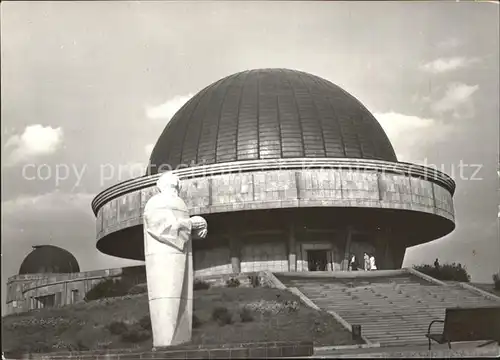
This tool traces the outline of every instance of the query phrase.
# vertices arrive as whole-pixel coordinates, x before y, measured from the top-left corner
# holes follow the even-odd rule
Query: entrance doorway
[[[327,271],[328,258],[327,257],[327,250],[307,250],[307,254],[308,266],[309,271]]]

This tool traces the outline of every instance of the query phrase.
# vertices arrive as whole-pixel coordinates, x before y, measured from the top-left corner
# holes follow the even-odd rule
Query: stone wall
[[[230,273],[232,272],[232,267],[230,257],[230,251],[229,247],[222,247],[221,246],[211,249],[202,249],[194,251],[194,266],[195,276],[212,275]]]
[[[183,179],[181,197],[185,199],[191,214],[196,215],[243,210],[306,207],[354,207],[402,209],[436,215],[454,222],[454,210],[452,196],[449,190],[433,181],[403,174],[395,174],[373,170],[332,169],[312,170],[305,169],[300,171],[288,170],[276,170],[223,174],[194,178]],[[112,232],[128,227],[141,224],[143,208],[148,199],[157,191],[154,186],[135,190],[131,184],[127,193],[103,203],[97,213],[97,239],[101,238]]]
[[[286,243],[276,241],[274,242],[265,242],[263,243],[255,242],[244,244],[241,250],[241,272],[252,272],[266,270],[273,272],[279,272],[288,271],[288,261],[286,247]]]
[[[216,359],[245,358],[306,357],[312,356],[314,351],[313,343],[309,341],[286,341],[281,342],[249,343],[222,344],[216,345],[182,345],[165,348],[161,348],[154,351],[140,351],[131,349],[102,350],[79,352],[60,352],[56,353],[16,355],[6,354],[7,357],[14,356],[19,359],[55,360],[58,359],[108,359],[112,360],[131,359],[188,359],[192,358],[203,359]]]

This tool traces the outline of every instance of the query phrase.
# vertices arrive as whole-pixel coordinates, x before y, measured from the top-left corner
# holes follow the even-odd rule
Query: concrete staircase
[[[361,325],[363,336],[373,342],[378,342],[382,346],[403,346],[424,344],[428,341],[425,337],[430,321],[437,319],[444,319],[446,307],[500,305],[500,301],[486,297],[469,289],[465,289],[458,284],[442,285],[426,280],[413,274],[402,271],[398,273],[391,273],[380,271],[380,276],[371,272],[364,277],[362,272],[357,272],[356,277],[348,277],[349,273],[345,273],[339,278],[333,273],[323,276],[301,276],[296,273],[288,273],[274,274],[286,287],[296,287],[315,304],[323,310],[335,312],[351,325]],[[442,331],[442,324],[433,324],[433,332]]]

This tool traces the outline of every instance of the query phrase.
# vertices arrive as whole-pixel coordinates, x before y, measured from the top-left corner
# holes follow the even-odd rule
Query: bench
[[[427,335],[429,346],[429,350],[431,350],[431,340],[441,344],[447,343],[450,350],[451,348],[451,342],[474,341],[488,341],[478,347],[481,347],[496,342],[500,344],[500,306],[475,307],[469,307],[447,308],[445,311],[445,320],[433,320],[429,325]],[[434,323],[444,323],[443,333],[435,334],[431,333],[431,328]]]

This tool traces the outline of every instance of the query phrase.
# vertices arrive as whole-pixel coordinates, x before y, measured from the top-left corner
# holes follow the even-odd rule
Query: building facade
[[[66,250],[52,245],[33,246],[34,251],[27,255],[20,267],[19,274],[10,277],[7,282],[6,291],[6,315],[44,308],[65,306],[83,301],[87,292],[99,283],[107,279],[114,279],[118,280],[127,277],[131,283],[146,283],[145,266],[139,266],[81,272],[76,258]]]
[[[153,150],[145,176],[120,183],[99,193],[91,204],[96,217],[97,247],[103,253],[124,258],[144,260],[142,212],[147,201],[157,190],[155,184],[161,172],[172,170],[181,178],[181,197],[186,201],[191,215],[203,215],[208,223],[209,237],[193,242],[195,275],[209,275],[263,270],[280,271],[343,271],[348,269],[348,259],[353,253],[360,260],[365,252],[375,255],[379,269],[392,269],[401,267],[406,248],[437,239],[451,232],[455,228],[453,198],[455,183],[449,176],[433,169],[413,164],[399,162],[388,138],[375,118],[359,101],[334,84],[311,74],[285,69],[263,69],[242,72],[226,77],[203,89],[179,110],[165,128]]]

